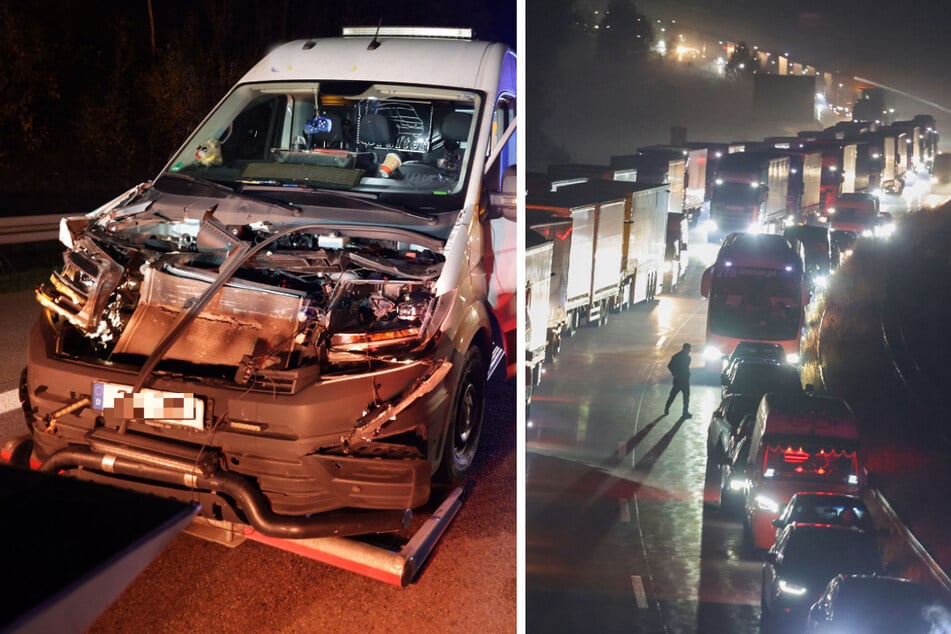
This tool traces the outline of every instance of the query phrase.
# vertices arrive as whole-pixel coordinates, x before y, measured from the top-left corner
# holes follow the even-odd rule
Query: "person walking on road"
[[[678,393],[682,393],[683,403],[683,418],[689,418],[693,416],[689,411],[689,399],[690,389],[689,385],[690,369],[690,358],[691,344],[684,343],[681,350],[672,356],[667,366],[673,377],[673,384],[666,403],[664,414],[668,415],[672,403]]]

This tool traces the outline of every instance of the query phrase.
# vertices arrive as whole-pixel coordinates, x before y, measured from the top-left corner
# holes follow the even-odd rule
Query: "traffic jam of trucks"
[[[305,547],[308,540],[404,531],[441,482],[460,489],[479,448],[487,381],[497,371],[512,379],[518,366],[516,174],[516,57],[510,47],[474,39],[470,29],[346,28],[342,37],[295,41],[277,47],[244,75],[155,177],[85,216],[63,219],[64,265],[35,291],[43,313],[32,329],[19,393],[30,431],[4,453],[22,466],[195,504],[204,529],[224,541],[246,537],[280,547]],[[427,553],[415,552],[373,574],[399,585],[408,583]],[[376,552],[355,563],[356,570],[372,569],[384,560]]]
[[[560,166],[530,179],[526,198],[528,234],[537,233],[528,245],[562,244],[563,259],[552,258],[542,246],[530,246],[528,307],[532,324],[526,375],[534,388],[543,377],[542,365],[555,360],[563,338],[584,325],[601,326],[610,312],[680,290],[689,257],[686,239],[691,228],[705,229],[709,241],[719,246],[715,262],[703,272],[700,291],[707,300],[706,344],[702,354],[707,368],[717,372],[745,346],[770,348],[770,360],[749,358],[745,361],[789,365],[798,373],[806,309],[859,239],[882,239],[895,230],[889,215],[880,211],[879,196],[898,193],[919,174],[934,169],[935,179],[951,193],[951,162],[937,154],[937,132],[932,118],[925,115],[887,127],[861,122],[755,142],[717,143],[693,142],[680,146],[645,146],[633,154],[611,156],[609,166]],[[756,422],[719,458],[742,500],[740,511],[745,539],[753,548],[768,549],[776,532],[774,523],[791,495],[803,489],[861,496],[867,482],[849,405],[833,396],[820,396],[801,386],[795,394],[775,394],[750,411]],[[620,208],[624,190],[631,191],[640,183],[642,188],[624,208],[622,238],[597,235],[597,225]],[[658,244],[663,248],[663,274],[658,276]],[[563,289],[574,274],[577,290],[567,293]],[[548,323],[545,340],[535,330],[538,323]],[[583,243],[576,248],[563,244],[575,240]]]

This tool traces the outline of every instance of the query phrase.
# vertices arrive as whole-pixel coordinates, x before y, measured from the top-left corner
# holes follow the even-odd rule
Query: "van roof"
[[[837,397],[804,393],[767,393],[760,405],[763,410],[766,429],[761,432],[766,437],[774,435],[811,435],[849,439],[858,439],[857,420],[852,410],[844,400]]]
[[[514,54],[504,44],[462,39],[446,39],[381,36],[377,38],[380,46],[370,47],[373,37],[320,38],[293,41],[276,47],[246,73],[240,82],[330,80],[363,81],[379,81],[481,90],[494,97],[499,85],[498,71],[506,55],[512,55],[512,90],[514,90]]]

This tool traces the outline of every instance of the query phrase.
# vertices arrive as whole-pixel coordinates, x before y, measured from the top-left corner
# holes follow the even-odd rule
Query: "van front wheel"
[[[475,459],[482,425],[486,384],[486,378],[482,360],[478,348],[472,347],[467,352],[464,360],[453,406],[453,415],[449,423],[440,466],[440,480],[458,484],[464,480]]]

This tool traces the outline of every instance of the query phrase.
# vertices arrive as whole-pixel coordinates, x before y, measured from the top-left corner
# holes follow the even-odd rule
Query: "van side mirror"
[[[505,168],[502,179],[501,186],[501,191],[490,191],[488,196],[489,200],[487,217],[491,219],[502,218],[513,221],[517,220],[517,168],[514,164]]]

